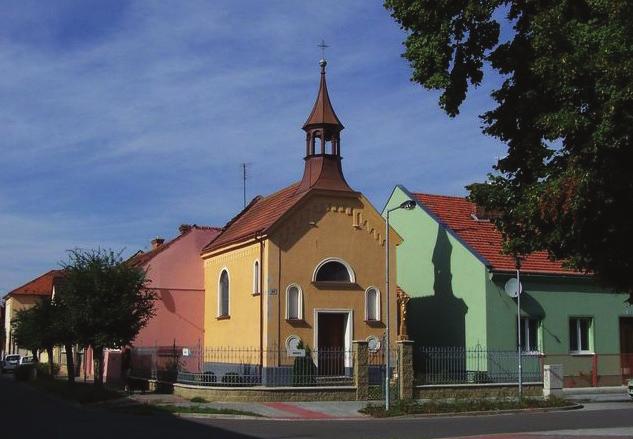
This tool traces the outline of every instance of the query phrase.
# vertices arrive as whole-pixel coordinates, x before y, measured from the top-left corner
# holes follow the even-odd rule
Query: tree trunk
[[[67,363],[68,382],[72,384],[73,383],[75,382],[75,372],[73,352],[73,348],[72,344],[66,344],[65,347]]]
[[[103,387],[103,374],[104,370],[103,365],[103,347],[93,347],[94,363],[94,385],[97,387]]]
[[[46,348],[46,350],[48,358],[49,371],[51,378],[55,375],[54,371],[53,352],[53,348],[54,347],[50,346]]]

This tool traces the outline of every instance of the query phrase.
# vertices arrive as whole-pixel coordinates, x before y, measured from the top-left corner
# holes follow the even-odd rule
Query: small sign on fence
[[[185,358],[186,357],[190,356],[190,352],[189,348],[182,348],[182,354]]]
[[[305,357],[306,353],[305,349],[298,349],[294,348],[296,349],[288,349],[287,352],[288,356],[291,357]]]

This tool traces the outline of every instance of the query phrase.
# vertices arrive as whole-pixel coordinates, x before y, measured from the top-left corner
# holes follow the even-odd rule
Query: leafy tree
[[[103,358],[104,348],[120,348],[129,344],[154,314],[155,293],[146,288],[145,272],[124,262],[119,253],[103,249],[91,250],[76,250],[69,251],[69,260],[64,264],[64,279],[59,295],[68,310],[74,332],[77,336],[77,342],[85,346],[91,346],[94,354],[94,367],[95,385],[101,387],[103,383]]]
[[[486,184],[469,185],[471,199],[484,207],[500,212],[496,222],[505,239],[505,251],[518,256],[536,250],[547,250],[553,259],[564,260],[572,268],[593,273],[604,285],[633,295],[633,281],[630,275],[633,268],[633,224],[629,212],[633,199],[633,182],[629,169],[633,159],[633,35],[633,2],[614,0],[561,0],[539,1],[505,0],[386,0],[384,5],[407,33],[404,56],[413,68],[412,80],[427,88],[441,90],[440,105],[451,117],[457,115],[470,87],[479,85],[485,75],[495,71],[503,77],[503,83],[491,94],[497,106],[482,114],[483,132],[508,144],[508,154],[498,161]],[[500,38],[501,24],[507,25],[509,35]]]
[[[74,382],[72,355],[72,334],[69,335],[69,327],[65,308],[57,302],[47,298],[43,298],[32,307],[28,309],[19,311],[12,323],[12,328],[16,342],[19,346],[32,351],[34,357],[37,358],[37,351],[43,350],[47,351],[49,370],[52,377],[55,373],[53,349],[56,345],[65,344],[71,355],[68,376],[69,381]]]
[[[40,335],[41,331],[41,328],[38,321],[35,307],[24,309],[17,311],[15,318],[11,321],[12,329],[12,333],[16,344],[22,348],[31,351],[34,358],[37,358],[37,352],[42,347]]]

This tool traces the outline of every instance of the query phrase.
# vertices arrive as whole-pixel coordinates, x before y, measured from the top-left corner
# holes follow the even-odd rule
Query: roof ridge
[[[420,195],[424,196],[437,197],[449,198],[458,199],[470,202],[467,198],[466,196],[450,195],[438,194],[434,194],[422,192],[412,192],[412,194],[416,196]]]

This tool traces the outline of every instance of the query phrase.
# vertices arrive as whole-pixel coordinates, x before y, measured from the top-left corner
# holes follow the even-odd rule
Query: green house
[[[520,277],[523,290],[521,297],[520,324],[517,320],[517,300],[506,294],[504,287],[509,279],[516,276],[516,264],[513,257],[501,254],[501,236],[484,211],[462,197],[445,196],[414,193],[399,185],[395,187],[382,214],[408,200],[414,200],[417,204],[413,210],[397,209],[390,212],[390,224],[404,240],[397,250],[397,284],[410,298],[407,307],[408,336],[415,341],[415,350],[427,352],[443,351],[488,352],[487,361],[480,362],[481,357],[465,355],[462,367],[468,371],[515,370],[518,332],[520,326],[522,350],[525,354],[524,372],[530,373],[546,364],[563,364],[566,386],[618,385],[633,373],[633,307],[627,303],[628,296],[598,287],[591,276],[565,269],[560,263],[549,260],[545,252],[530,254],[521,263]]]

